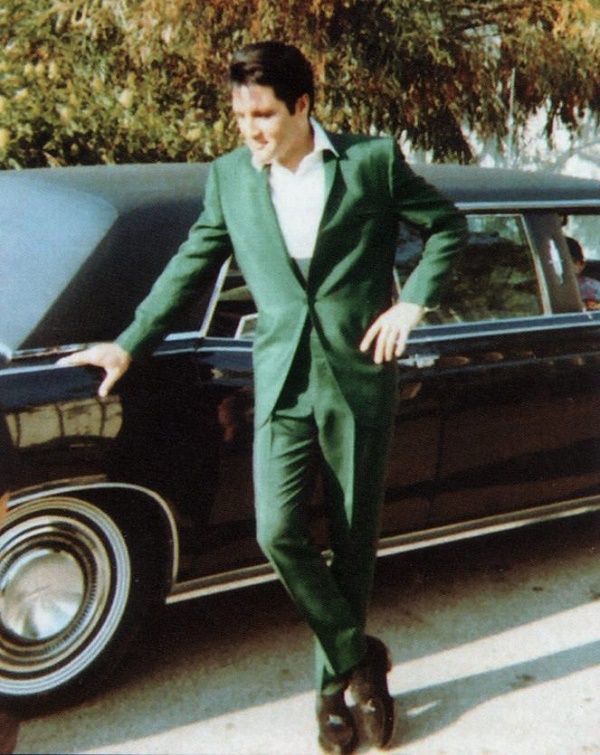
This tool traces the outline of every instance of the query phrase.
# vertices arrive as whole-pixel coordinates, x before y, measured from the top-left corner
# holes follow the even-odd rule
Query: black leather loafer
[[[370,743],[380,748],[384,748],[389,744],[394,732],[395,708],[394,701],[389,693],[387,683],[387,674],[391,669],[391,661],[389,653],[383,642],[373,637],[367,637],[367,650],[364,660],[353,671],[350,682],[350,691],[357,705],[358,710],[361,717],[365,733]]]
[[[317,717],[319,728],[319,744],[323,752],[334,755],[348,755],[354,751],[358,742],[357,733],[352,715],[345,702],[344,691],[340,691],[332,695],[319,695],[317,703]]]

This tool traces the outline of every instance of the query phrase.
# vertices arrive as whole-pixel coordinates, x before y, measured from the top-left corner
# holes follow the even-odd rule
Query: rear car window
[[[462,322],[532,316],[543,314],[543,305],[534,260],[521,217],[517,215],[470,215],[468,219],[468,243],[454,264],[439,307],[428,315],[423,324]],[[423,248],[424,243],[419,233],[401,224],[399,231],[399,240],[396,252],[396,267],[397,281],[400,289],[417,263]]]

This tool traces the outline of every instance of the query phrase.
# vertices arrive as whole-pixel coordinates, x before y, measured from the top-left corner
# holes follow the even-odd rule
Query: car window
[[[534,261],[521,218],[517,215],[470,215],[468,219],[468,242],[453,266],[438,308],[427,315],[424,324],[438,324],[452,322],[463,322],[539,315],[544,311]],[[416,231],[401,224],[399,231],[399,240],[396,252],[396,274],[400,289],[417,263],[423,249],[424,242]]]
[[[566,216],[563,230],[566,236],[570,236],[578,240],[583,249],[586,261],[595,266],[600,265],[600,213],[596,214],[581,214]]]
[[[563,216],[562,221],[561,235],[563,235],[572,259],[572,265],[577,283],[577,292],[581,301],[581,308],[588,311],[600,311],[600,213],[596,214],[581,213]]]
[[[253,298],[233,258],[224,265],[221,273],[219,294],[216,300],[211,303],[212,313],[209,309],[208,315],[210,319],[206,336],[220,338],[253,338],[256,322],[256,309]]]
[[[468,244],[453,267],[440,307],[427,315],[424,324],[438,324],[539,315],[544,311],[532,254],[520,216],[512,215],[473,215],[468,218],[469,226]],[[218,297],[212,305],[206,336],[219,338],[253,339],[256,323],[256,309],[250,292],[233,259],[224,268],[221,275],[222,283]],[[424,243],[418,231],[400,223],[395,269],[399,289],[421,257]]]

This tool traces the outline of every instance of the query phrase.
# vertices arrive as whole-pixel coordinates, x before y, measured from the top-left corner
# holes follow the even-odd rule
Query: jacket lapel
[[[326,151],[324,155],[325,185],[325,203],[322,223],[327,214],[329,202],[335,181],[338,168],[339,159],[335,154],[330,151]]]
[[[267,246],[273,255],[283,258],[299,283],[304,287],[306,282],[296,262],[290,255],[280,226],[272,199],[269,183],[269,173],[267,168],[258,171],[251,165],[251,169],[254,174],[255,189],[250,198],[254,200],[254,205],[257,209],[257,222],[262,227]]]
[[[343,155],[340,150],[338,155],[328,150],[324,155],[325,183],[325,201],[323,214],[320,222],[313,256],[310,267],[309,276],[314,284],[314,276],[326,263],[326,251],[323,232],[336,214],[340,206],[344,193],[345,182],[343,172]],[[329,134],[336,149],[333,135]]]

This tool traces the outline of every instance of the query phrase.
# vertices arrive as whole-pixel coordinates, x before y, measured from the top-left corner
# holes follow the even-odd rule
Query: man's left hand
[[[381,314],[368,329],[363,338],[360,345],[360,350],[365,353],[374,345],[373,359],[376,364],[392,361],[392,359],[400,357],[404,351],[409,334],[414,326],[418,324],[426,311],[426,308],[420,305],[407,302],[399,302]]]

